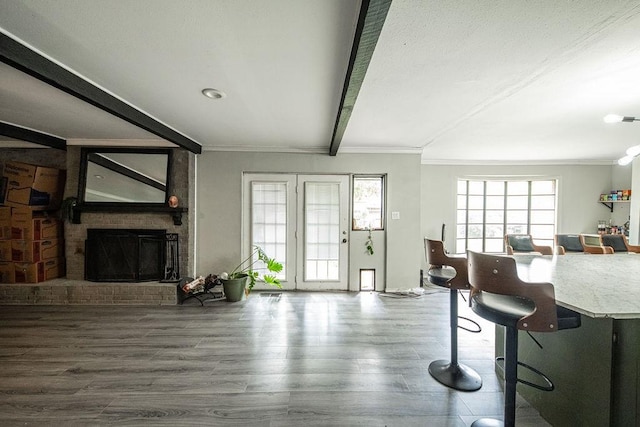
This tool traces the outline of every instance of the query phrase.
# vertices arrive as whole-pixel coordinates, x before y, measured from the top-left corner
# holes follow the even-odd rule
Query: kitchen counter
[[[547,333],[531,333],[541,345],[542,349],[524,331],[520,331],[519,346],[519,360],[544,372],[554,383],[555,391],[545,392],[519,384],[518,391],[553,426],[640,426],[640,314],[640,254],[616,254],[610,255],[572,254],[560,256],[515,255],[520,278],[527,282],[548,282],[554,285],[556,303],[582,314],[582,324],[579,328]],[[496,356],[503,355],[503,327],[496,327]],[[526,372],[519,371],[519,376],[526,376]],[[496,365],[496,369],[500,375],[501,368]]]
[[[593,318],[604,317],[618,319],[640,318],[640,254],[627,254],[600,255],[588,254],[575,254],[556,256],[543,256],[521,255],[515,256],[521,280],[532,282],[549,282],[554,284],[556,303]]]

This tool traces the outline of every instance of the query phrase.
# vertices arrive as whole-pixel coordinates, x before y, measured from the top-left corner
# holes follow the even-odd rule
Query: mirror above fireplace
[[[99,204],[118,205],[154,204],[165,207],[169,196],[167,190],[169,186],[169,173],[171,162],[171,150],[161,149],[155,149],[91,148],[83,148],[80,175],[79,195],[78,199],[80,204],[87,205]]]
[[[172,206],[168,206],[171,188],[172,149],[148,148],[83,147],[81,151],[81,159],[77,203],[73,210],[73,223],[80,223],[80,212],[166,212],[172,214],[175,225],[180,225],[182,212],[186,212],[186,208]]]

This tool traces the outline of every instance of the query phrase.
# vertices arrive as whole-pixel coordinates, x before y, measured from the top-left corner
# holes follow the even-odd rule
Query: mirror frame
[[[138,207],[146,210],[153,208],[166,208],[168,205],[168,200],[170,196],[171,182],[171,175],[173,160],[173,152],[171,149],[151,148],[89,147],[83,147],[81,150],[81,161],[79,171],[78,191],[77,196],[78,204],[83,207],[101,207],[109,209],[115,209],[122,208],[128,210]],[[94,153],[120,153],[143,154],[165,154],[168,156],[167,161],[165,201],[156,203],[154,202],[90,202],[85,201],[85,193],[87,180],[88,160],[89,156]]]

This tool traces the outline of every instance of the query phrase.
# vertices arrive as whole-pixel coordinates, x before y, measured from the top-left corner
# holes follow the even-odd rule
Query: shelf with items
[[[624,190],[613,190],[608,193],[604,193],[600,195],[599,202],[608,208],[609,208],[610,212],[613,212],[615,202],[616,203],[629,203],[631,198],[631,189],[626,189]]]

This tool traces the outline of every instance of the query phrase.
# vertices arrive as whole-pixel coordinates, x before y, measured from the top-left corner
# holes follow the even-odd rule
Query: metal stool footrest
[[[460,326],[458,323],[458,328],[465,330],[472,333],[480,333],[482,330],[481,326],[475,321],[469,318],[461,316],[458,316],[458,319],[461,319],[469,322],[477,327],[476,329],[472,329],[464,326]]]
[[[542,385],[534,383],[518,378],[517,379],[518,382],[523,384],[537,389],[543,391],[552,391],[556,388],[553,383],[544,373],[533,367],[523,362],[517,361],[518,365],[532,372],[542,378],[547,385]],[[497,357],[496,360],[498,362],[504,362],[504,357]]]

